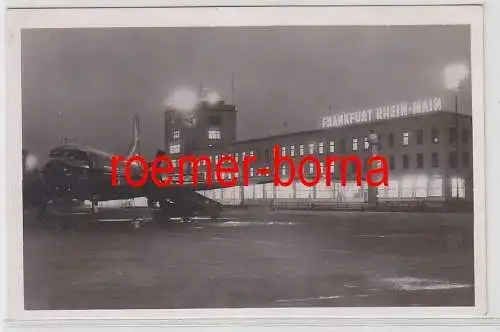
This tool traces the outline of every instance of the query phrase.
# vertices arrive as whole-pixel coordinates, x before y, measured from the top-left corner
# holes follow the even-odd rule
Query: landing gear
[[[182,217],[182,222],[185,223],[189,223],[193,221],[193,218],[189,216],[186,216]]]
[[[167,198],[158,199],[157,197],[148,200],[148,206],[158,213],[156,215],[164,220],[170,220],[174,218],[180,218],[182,223],[188,223],[192,222],[195,216],[200,216],[209,217],[212,221],[216,221],[223,211],[221,204],[193,191],[185,190],[183,191],[176,192]]]
[[[98,205],[98,200],[93,199],[91,202],[92,206],[92,213],[94,214],[98,214],[99,210]]]

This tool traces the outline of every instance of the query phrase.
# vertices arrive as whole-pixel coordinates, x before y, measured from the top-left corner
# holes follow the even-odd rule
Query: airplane
[[[137,188],[128,185],[124,178],[124,165],[119,165],[117,171],[119,181],[117,186],[113,186],[111,180],[111,168],[113,154],[91,147],[75,144],[65,144],[52,149],[49,153],[48,159],[41,169],[30,172],[25,172],[24,158],[27,153],[23,149],[23,201],[25,206],[36,206],[41,214],[46,210],[49,203],[63,207],[71,206],[76,201],[90,201],[92,205],[92,210],[94,214],[98,213],[98,202],[104,201],[130,199],[140,197],[147,197],[149,207],[159,206],[162,215],[168,218],[181,218],[187,222],[195,216],[202,216],[209,217],[215,220],[223,212],[221,204],[198,193],[197,191],[216,188],[203,183],[173,183],[166,187],[160,188],[150,181],[144,186]],[[129,158],[137,154],[140,139],[139,118],[134,115],[133,126],[133,140],[126,156]],[[137,164],[132,164],[132,177],[141,176],[143,169]],[[157,155],[164,155],[164,151],[158,150]]]

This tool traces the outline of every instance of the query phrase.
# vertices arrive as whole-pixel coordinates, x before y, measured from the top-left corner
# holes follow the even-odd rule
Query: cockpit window
[[[85,162],[89,160],[88,159],[87,153],[84,152],[79,150],[69,150],[71,151],[67,151],[67,155],[70,160],[83,161]]]
[[[67,158],[71,160],[86,162],[89,160],[87,153],[83,151],[74,149],[69,149],[65,148],[67,149],[56,149],[50,152],[50,157],[61,158]]]
[[[66,155],[66,150],[62,149],[54,149],[56,150],[52,150],[49,154],[50,157],[54,157],[58,158],[63,157]]]

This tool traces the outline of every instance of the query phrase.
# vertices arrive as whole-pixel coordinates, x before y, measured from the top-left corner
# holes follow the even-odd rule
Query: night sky
[[[178,86],[189,85],[197,88],[200,84],[215,90],[228,102],[232,101],[230,76],[234,75],[234,101],[238,110],[238,139],[244,139],[283,133],[286,120],[288,132],[318,128],[321,116],[328,115],[330,105],[332,113],[380,106],[389,103],[438,96],[444,94],[443,69],[448,63],[461,62],[469,65],[469,28],[464,26],[416,26],[412,27],[302,27],[146,28],[86,29],[40,29],[22,31],[22,48],[23,146],[41,157],[65,137],[112,152],[123,153],[130,143],[132,131],[132,117],[135,112],[141,117],[142,140],[140,152],[150,157],[159,148],[164,148],[163,102],[170,92]]]

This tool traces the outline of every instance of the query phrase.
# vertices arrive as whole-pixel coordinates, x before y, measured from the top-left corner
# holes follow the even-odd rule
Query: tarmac
[[[218,221],[200,218],[187,223],[162,220],[144,208],[102,209],[98,216],[92,216],[87,209],[75,209],[52,216],[44,225],[37,221],[33,213],[25,213],[24,224],[24,262],[25,306],[27,310],[128,309],[317,307],[474,306],[474,274],[473,213],[319,211],[285,210],[273,211],[263,208],[227,209]]]

